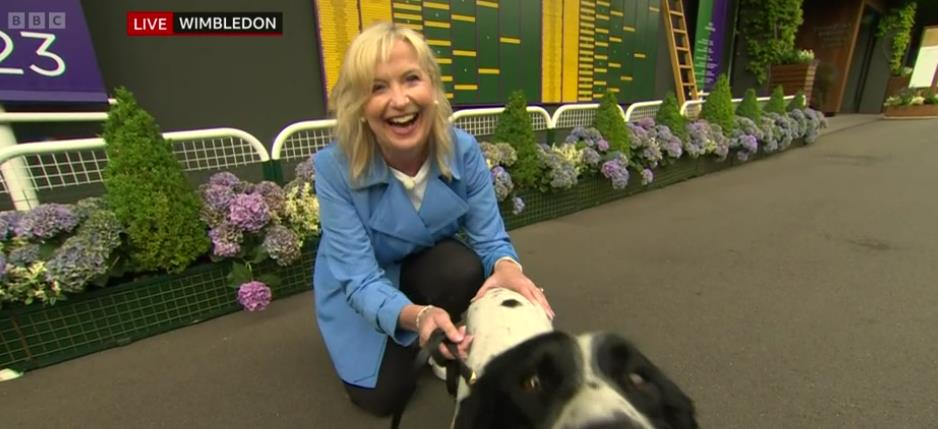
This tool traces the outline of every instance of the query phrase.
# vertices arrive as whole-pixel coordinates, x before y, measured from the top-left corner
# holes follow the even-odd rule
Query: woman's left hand
[[[527,298],[531,302],[541,305],[550,319],[553,319],[555,314],[547,300],[543,289],[536,286],[528,277],[524,275],[520,267],[515,263],[511,261],[498,261],[492,275],[488,277],[472,300],[480,298],[490,289],[499,287],[512,290]]]

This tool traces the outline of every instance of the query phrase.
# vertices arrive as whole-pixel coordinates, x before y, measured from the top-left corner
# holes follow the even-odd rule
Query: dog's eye
[[[628,373],[628,378],[631,383],[632,384],[636,386],[640,386],[644,384],[646,381],[640,374],[636,373]]]
[[[532,392],[539,392],[541,388],[541,383],[539,378],[537,374],[535,374],[523,380],[522,387],[525,391]]]

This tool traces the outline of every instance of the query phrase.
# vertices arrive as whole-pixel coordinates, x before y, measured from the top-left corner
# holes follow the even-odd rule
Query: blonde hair
[[[330,103],[336,119],[335,135],[339,146],[348,157],[350,177],[353,182],[357,181],[370,166],[377,144],[375,136],[367,123],[361,120],[364,116],[364,107],[370,98],[377,64],[388,60],[395,41],[405,41],[413,47],[420,65],[431,81],[435,103],[429,110],[428,118],[431,122],[429,137],[430,153],[440,172],[448,179],[452,176],[447,162],[453,151],[453,143],[449,128],[449,118],[453,111],[444,93],[440,70],[430,48],[418,32],[385,21],[368,27],[354,39],[347,51],[336,83],[330,97]]]

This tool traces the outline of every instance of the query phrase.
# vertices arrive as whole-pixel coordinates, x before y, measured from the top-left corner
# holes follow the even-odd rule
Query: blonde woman
[[[495,285],[517,291],[553,314],[543,292],[524,274],[499,213],[489,171],[474,137],[449,125],[451,109],[443,91],[440,72],[431,51],[419,32],[382,22],[364,30],[350,45],[330,100],[337,122],[335,143],[317,153],[315,160],[317,193],[323,231],[315,263],[314,286],[318,324],[333,363],[352,402],[374,415],[390,415],[416,388],[411,365],[418,349],[438,327],[465,353],[472,340],[453,324],[473,299]],[[465,243],[453,238],[460,229],[466,233]]]

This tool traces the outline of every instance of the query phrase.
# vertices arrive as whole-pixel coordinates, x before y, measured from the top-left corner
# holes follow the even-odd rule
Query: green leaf
[[[269,256],[268,252],[261,246],[256,246],[251,253],[251,257],[248,261],[253,264],[257,264],[262,262],[266,260]]]
[[[253,278],[251,271],[247,264],[239,262],[233,262],[232,265],[231,271],[228,276],[229,284],[233,287],[238,287],[242,284],[251,281]]]
[[[39,245],[38,250],[38,258],[41,260],[46,260],[50,259],[60,245],[59,243],[48,242],[44,242]]]
[[[275,287],[280,285],[281,281],[280,277],[271,273],[259,275],[257,279],[265,284],[270,287]]]

